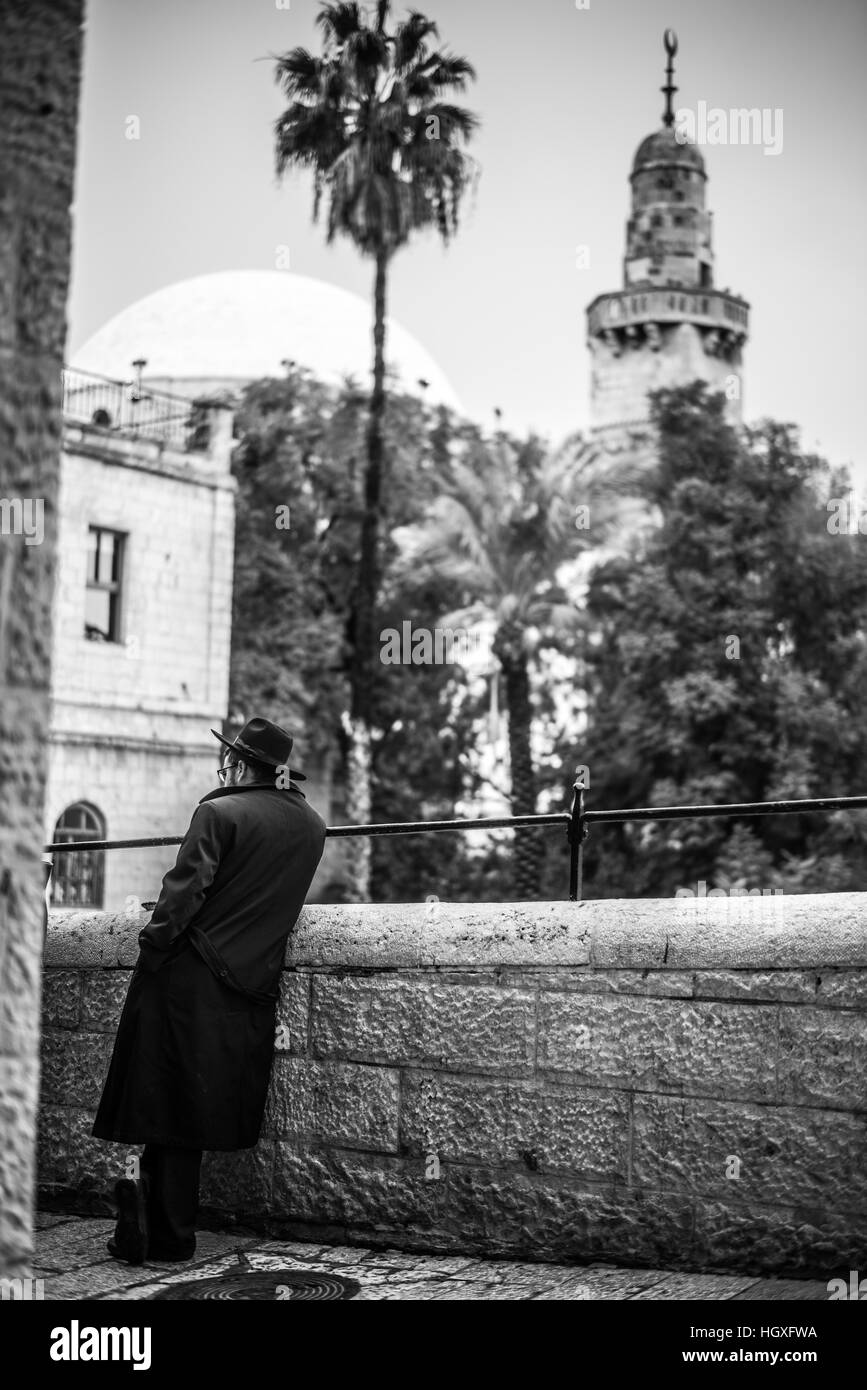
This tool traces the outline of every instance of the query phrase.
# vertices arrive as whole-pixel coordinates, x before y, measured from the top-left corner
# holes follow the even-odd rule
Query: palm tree
[[[389,261],[417,230],[434,227],[446,243],[457,229],[460,201],[475,169],[461,146],[478,126],[476,116],[445,99],[450,90],[461,91],[475,74],[469,62],[430,45],[439,36],[436,25],[417,11],[388,33],[389,2],[380,0],[374,18],[354,3],[326,3],[316,18],[324,36],[322,57],[298,47],[277,60],[275,75],[290,103],[275,125],[277,170],[280,177],[291,167],[311,168],[314,174],[314,220],[318,220],[323,194],[327,194],[327,240],[344,234],[374,263],[373,381],[368,414],[358,575],[349,627],[351,706],[347,721],[350,744],[348,806],[351,820],[368,821],[370,816],[370,724],[378,647],[375,640],[374,613],[380,581],[380,531],[383,518],[386,302]],[[367,896],[369,881],[369,842],[358,841],[356,883],[360,898]]]
[[[542,648],[560,646],[568,633],[580,634],[583,616],[566,589],[575,583],[574,562],[615,537],[621,518],[621,501],[637,481],[637,469],[613,465],[598,447],[575,435],[554,452],[533,438],[518,447],[500,433],[493,449],[481,440],[450,464],[424,522],[397,532],[404,559],[421,582],[447,578],[466,594],[464,606],[440,619],[445,627],[464,627],[483,622],[493,627],[493,650],[502,674],[508,719],[512,814],[535,814],[538,787],[531,753],[532,669]],[[538,895],[543,846],[536,831],[515,831],[514,890],[519,899]]]

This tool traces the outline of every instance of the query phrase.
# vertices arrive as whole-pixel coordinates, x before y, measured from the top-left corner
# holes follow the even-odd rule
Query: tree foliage
[[[828,501],[846,491],[848,481],[817,458],[800,453],[793,427],[766,421],[740,439],[723,419],[723,401],[698,383],[682,390],[656,393],[653,408],[660,441],[659,465],[648,476],[645,495],[662,520],[626,553],[601,565],[591,578],[587,618],[594,636],[584,651],[590,678],[590,723],[578,759],[591,768],[591,805],[607,807],[759,801],[863,794],[867,779],[867,536],[831,534]],[[601,896],[666,895],[704,880],[708,885],[819,891],[863,887],[867,870],[867,818],[861,813],[839,812],[755,817],[742,822],[716,818],[598,827],[586,849],[587,894]]]
[[[416,230],[432,225],[446,241],[456,231],[461,198],[476,169],[462,147],[479,125],[474,114],[446,99],[450,91],[461,92],[475,75],[471,63],[432,44],[438,37],[437,25],[416,11],[389,33],[386,25],[391,5],[381,2],[373,15],[356,3],[324,4],[316,20],[324,39],[321,56],[297,47],[277,60],[275,76],[289,102],[275,125],[278,175],[294,165],[314,171],[314,217],[318,217],[323,197],[327,200],[326,223],[329,242],[340,233],[349,237],[364,255],[390,257]]]
[[[589,546],[607,540],[616,514],[617,487],[628,482],[625,471],[604,458],[598,448],[576,436],[556,451],[534,436],[520,443],[501,434],[493,445],[479,436],[467,451],[448,458],[440,470],[439,488],[421,521],[401,534],[406,569],[435,585],[452,587],[458,606],[441,612],[439,622],[450,627],[485,622],[493,633],[492,650],[502,676],[508,722],[509,761],[508,784],[512,813],[527,816],[537,813],[538,763],[532,744],[533,724],[538,722],[544,706],[546,669],[540,658],[544,650],[562,650],[573,639],[582,619],[574,597],[568,590],[568,569]],[[546,836],[535,829],[515,830],[513,892],[520,899],[538,897]],[[594,527],[575,526],[580,508],[593,513]]]
[[[267,380],[249,387],[237,419],[238,444],[232,466],[238,485],[230,699],[232,717],[240,722],[257,712],[291,729],[298,742],[299,761],[332,762],[335,790],[334,819],[345,819],[350,800],[346,787],[349,746],[342,719],[350,698],[352,599],[362,495],[366,399],[350,382],[338,392],[295,370],[286,380]],[[459,802],[480,790],[473,760],[484,718],[484,694],[470,690],[461,665],[382,666],[373,711],[372,818],[377,821],[452,818]],[[373,841],[373,898],[383,900],[474,897],[493,891],[490,880],[502,878],[497,851],[469,850],[463,834],[396,837]],[[471,446],[478,433],[443,410],[430,410],[409,396],[390,395],[384,428],[390,459],[389,504],[396,526],[409,524],[433,501],[445,459]],[[377,631],[407,621],[433,630],[444,605],[455,603],[458,591],[445,580],[435,588],[399,562],[400,551],[390,531],[384,542],[385,578],[377,612]],[[334,885],[334,896],[352,896],[349,883]]]
[[[720,401],[698,385],[654,398],[660,461],[643,479],[614,473],[578,439],[553,455],[537,440],[485,439],[478,428],[406,396],[390,395],[385,418],[390,526],[383,538],[384,569],[375,629],[459,627],[484,618],[513,637],[529,678],[516,726],[531,770],[532,802],[514,800],[514,810],[566,808],[576,765],[590,767],[590,807],[722,803],[862,794],[866,785],[867,537],[829,531],[829,499],[846,494],[848,480],[799,450],[793,428],[767,422],[740,438],[725,424]],[[348,743],[341,722],[350,697],[352,599],[362,494],[366,398],[350,383],[337,392],[298,373],[249,388],[238,422],[241,440],[233,463],[239,486],[232,670],[232,711],[239,719],[260,711],[294,730],[301,754],[332,760],[335,788],[346,788]],[[814,891],[862,887],[867,869],[867,819],[861,811],[699,820],[594,827],[584,858],[587,896],[665,895],[696,885]],[[510,792],[509,757],[491,767],[496,731],[489,719],[493,677],[473,678],[460,664],[380,665],[372,721],[372,820],[439,820],[484,812],[484,796]],[[385,837],[372,842],[374,900],[503,899],[516,895],[514,840],[450,834]],[[633,496],[639,486],[655,522],[606,556],[579,582],[569,558],[618,534],[618,495]],[[539,892],[565,897],[568,854],[565,836],[546,830]],[[589,502],[600,527],[574,528],[575,508]],[[348,820],[349,798],[337,796],[333,816]],[[276,525],[284,507],[291,509],[288,531]]]

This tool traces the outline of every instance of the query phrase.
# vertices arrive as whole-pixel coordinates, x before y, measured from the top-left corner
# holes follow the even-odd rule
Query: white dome
[[[322,281],[277,270],[235,270],[199,276],[172,284],[143,298],[116,315],[70,356],[71,367],[120,380],[132,379],[134,359],[146,359],[142,379],[188,393],[195,383],[238,385],[265,377],[285,375],[281,360],[292,360],[332,385],[350,373],[364,389],[370,385],[372,365],[372,307],[361,297]],[[386,338],[386,367],[393,372],[392,383],[413,394],[423,394],[418,379],[428,382],[423,398],[461,412],[460,403],[441,369],[412,335],[389,317]]]

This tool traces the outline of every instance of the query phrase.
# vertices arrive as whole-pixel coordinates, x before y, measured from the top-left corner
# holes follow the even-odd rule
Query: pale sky
[[[677,106],[781,110],[782,150],[767,156],[761,146],[705,146],[709,207],[714,211],[715,280],[751,303],[751,338],[744,357],[745,419],[768,415],[800,425],[803,443],[838,463],[852,462],[863,486],[867,481],[863,428],[866,198],[863,146],[867,127],[867,3],[849,0],[591,0],[584,10],[572,0],[415,0],[438,23],[443,44],[471,59],[479,75],[463,99],[483,120],[471,150],[482,165],[478,191],[455,242],[444,250],[431,232],[399,254],[391,275],[389,311],[434,354],[471,416],[490,426],[497,405],[509,430],[533,428],[554,439],[588,425],[589,356],[585,344],[585,307],[597,294],[621,287],[631,159],[640,140],[661,124],[665,27],[678,31]],[[309,0],[187,0],[88,0],[67,360],[99,326],[134,300],[179,279],[218,270],[275,267],[278,246],[290,246],[291,269],[368,296],[373,272],[347,242],[326,246],[322,229],[311,224],[311,179],[298,173],[276,184],[272,127],[283,103],[269,56],[299,45],[320,48]],[[124,138],[128,116],[140,117],[141,139]],[[577,246],[589,247],[589,268],[577,269]]]

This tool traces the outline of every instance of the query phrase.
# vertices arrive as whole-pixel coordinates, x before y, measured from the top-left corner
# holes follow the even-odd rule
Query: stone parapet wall
[[[817,1274],[867,1268],[867,893],[787,898],[476,905],[376,905],[309,908],[302,914],[287,953],[272,1081],[263,1133],[256,1150],[207,1157],[201,1198],[209,1215],[301,1237],[530,1258]],[[44,1194],[73,1194],[84,1204],[122,1172],[127,1152],[88,1135],[141,927],[146,917],[56,916],[49,931],[43,1007],[43,1092],[40,1183]]]

